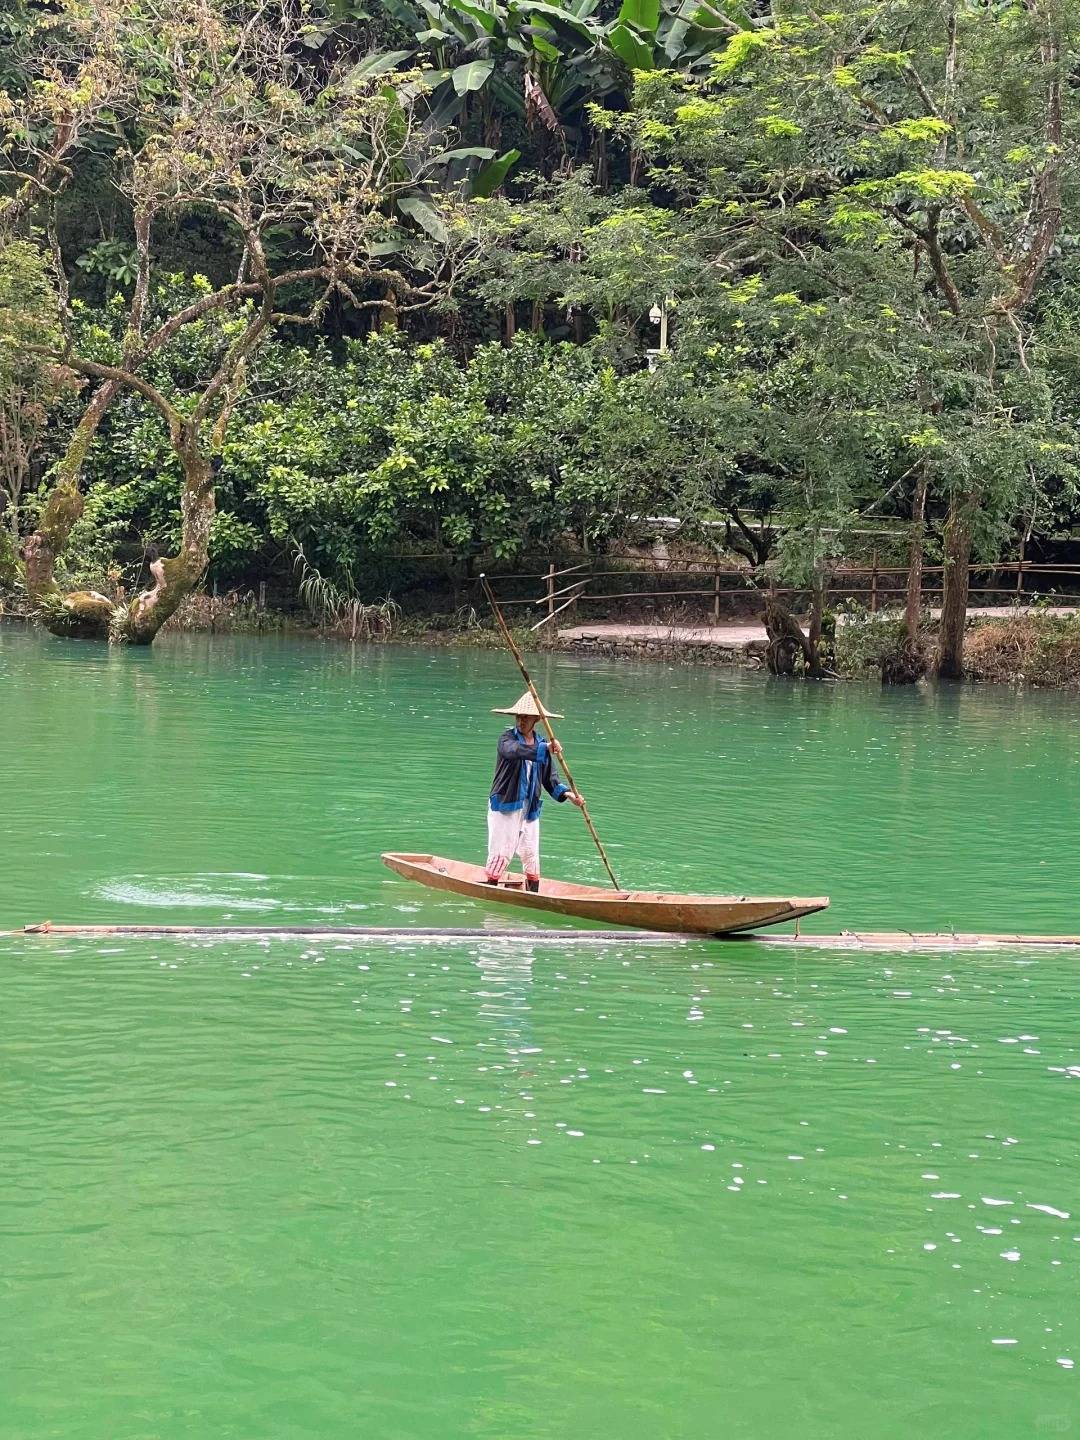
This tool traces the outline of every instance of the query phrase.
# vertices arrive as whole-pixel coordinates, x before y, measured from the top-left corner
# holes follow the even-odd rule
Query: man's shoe
[[[539,877],[526,877],[526,889],[532,893],[538,893],[540,888],[540,881]]]

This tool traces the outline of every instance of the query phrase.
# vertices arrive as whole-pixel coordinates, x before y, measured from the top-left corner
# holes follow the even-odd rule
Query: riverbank
[[[323,623],[307,614],[259,605],[254,595],[231,592],[222,596],[196,595],[168,622],[163,634],[281,635],[324,640],[481,651],[503,649],[500,632],[476,613],[405,615],[389,602]],[[536,632],[526,625],[514,629],[515,640],[523,650],[653,662],[688,667],[766,669],[767,638],[763,621],[745,618],[707,625],[626,623],[603,621]],[[969,681],[1067,689],[1080,688],[1080,611],[1046,606],[971,609],[965,653]],[[882,662],[899,647],[902,631],[898,617],[857,612],[838,616],[830,669],[836,679],[866,678],[881,674]],[[0,606],[0,618],[34,623],[21,605],[10,598]],[[933,651],[935,611],[926,614],[919,642],[928,656]]]
[[[1059,607],[971,608],[965,652],[967,678],[972,681],[1056,688],[1080,688],[1080,612]],[[767,643],[764,623],[738,622],[705,626],[669,626],[599,623],[562,629],[543,646],[606,658],[626,658],[699,666],[738,666],[750,669],[764,669]],[[904,636],[900,618],[859,613],[838,616],[830,668],[839,679],[866,678],[881,675],[883,663],[899,651]],[[926,657],[933,653],[937,612],[926,614],[919,642]]]
[[[1009,610],[971,609],[963,652],[967,681],[1062,689],[1080,688],[1080,611],[1049,607],[1015,607]],[[904,647],[903,623],[898,617],[879,617],[863,615],[838,626],[835,650],[837,669],[845,677],[879,676]],[[936,616],[927,616],[917,641],[925,658],[931,658],[936,644]]]

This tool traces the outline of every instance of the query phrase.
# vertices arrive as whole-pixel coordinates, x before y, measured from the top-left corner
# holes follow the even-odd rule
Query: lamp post
[[[668,352],[668,328],[669,300],[666,298],[658,303],[654,303],[649,312],[650,323],[654,326],[659,326],[659,347],[646,350],[649,372],[655,371],[659,357]]]

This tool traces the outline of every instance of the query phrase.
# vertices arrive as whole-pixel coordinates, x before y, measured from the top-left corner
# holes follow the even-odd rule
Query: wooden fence
[[[593,570],[589,561],[557,569],[551,562],[546,571],[493,577],[497,580],[542,581],[541,594],[530,598],[508,598],[499,602],[506,606],[542,607],[545,613],[531,628],[538,631],[561,614],[582,605],[651,600],[710,602],[713,622],[720,622],[723,598],[763,593],[749,582],[749,572],[720,566],[685,568],[660,566]],[[1047,577],[1049,585],[1037,592],[1066,604],[1080,602],[1080,585],[1074,594],[1056,590],[1058,582],[1080,578],[1080,566],[1030,560],[1021,555],[1017,560],[968,566],[971,591],[977,595],[1003,597],[1010,603],[1026,595],[1025,582],[1032,574]],[[879,564],[876,554],[869,566],[843,565],[830,572],[825,589],[827,599],[864,599],[872,614],[906,596],[908,567]],[[593,587],[597,581],[619,580],[626,584],[638,579],[653,581],[687,578],[690,584],[676,588],[641,588],[613,590]],[[935,586],[926,582],[944,575],[945,566],[923,566],[922,604],[932,604],[940,598],[943,579]],[[809,597],[808,587],[778,587],[775,593],[792,598]]]

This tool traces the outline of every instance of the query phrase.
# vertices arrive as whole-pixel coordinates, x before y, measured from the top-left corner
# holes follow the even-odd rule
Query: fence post
[[[720,614],[720,572],[718,568],[714,573],[713,616],[714,624],[719,624]]]
[[[554,589],[555,565],[553,559],[549,564],[547,572],[547,612],[549,621],[553,616],[555,608],[554,603]]]
[[[259,584],[259,593],[258,606],[260,611],[265,610],[266,600],[266,580],[261,580]]]
[[[872,614],[877,612],[878,606],[878,552],[875,546],[872,555],[871,582],[870,603],[870,610]]]
[[[1022,535],[1021,540],[1017,575],[1016,590],[1017,597],[1021,595],[1023,591],[1023,575],[1025,559],[1026,539],[1026,535]]]

